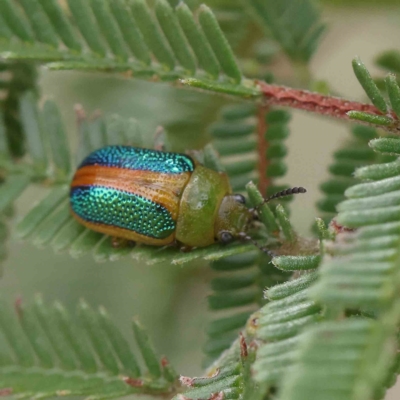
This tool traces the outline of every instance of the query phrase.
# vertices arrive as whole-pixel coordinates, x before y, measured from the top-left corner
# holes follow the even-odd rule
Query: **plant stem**
[[[259,80],[257,84],[262,93],[265,105],[278,105],[298,109],[342,119],[348,120],[369,125],[377,125],[367,121],[354,120],[347,114],[351,111],[356,111],[369,114],[373,116],[388,117],[394,122],[389,125],[385,126],[378,125],[381,128],[391,132],[399,133],[400,129],[400,120],[391,110],[385,115],[374,106],[370,104],[356,102],[336,97],[323,95],[318,93],[286,87],[284,86],[268,84]]]

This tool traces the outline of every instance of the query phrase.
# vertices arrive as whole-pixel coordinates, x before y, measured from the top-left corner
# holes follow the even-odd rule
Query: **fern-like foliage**
[[[387,101],[372,78],[368,70],[359,58],[355,58],[353,61],[353,69],[356,76],[366,93],[376,108],[378,113],[370,114],[372,113],[361,111],[350,111],[347,114],[351,119],[374,125],[395,133],[398,131],[400,124],[400,87],[394,74],[388,74],[385,79],[385,85],[389,101]]]
[[[321,184],[320,189],[324,194],[324,198],[317,202],[318,209],[323,213],[322,218],[328,224],[336,214],[336,206],[345,199],[344,193],[346,189],[359,182],[353,175],[355,169],[359,167],[374,163],[393,161],[394,157],[390,155],[384,155],[374,152],[368,145],[369,141],[377,136],[377,131],[370,127],[360,125],[352,127],[351,136],[333,155],[334,159],[333,163],[329,167],[329,171],[332,176],[329,180]]]
[[[252,379],[251,367],[256,354],[255,347],[250,345],[254,337],[254,319],[250,318],[246,328],[246,332],[234,341],[230,349],[222,355],[219,360],[209,368],[208,373],[205,377],[190,378],[181,376],[180,380],[183,385],[190,388],[183,393],[173,398],[173,400],[223,399],[224,398],[253,400],[262,399],[264,394],[263,388],[255,383]]]
[[[289,282],[274,287],[266,291],[266,296],[272,301],[259,311],[259,327],[257,336],[262,342],[257,354],[257,359],[254,365],[255,377],[256,381],[265,386],[267,391],[280,387],[282,380],[295,362],[297,346],[304,328],[317,322],[320,318],[320,308],[316,302],[309,298],[308,289],[316,279],[316,273],[308,273]],[[319,266],[314,257],[299,257],[290,259],[295,268],[306,268]]]
[[[273,184],[273,180],[284,176],[287,170],[284,159],[287,154],[287,149],[284,142],[289,136],[288,124],[291,117],[288,112],[281,110],[270,110],[266,108],[261,108],[251,104],[241,104],[243,105],[229,106],[222,110],[221,120],[215,123],[210,127],[210,131],[214,145],[221,157],[221,164],[229,176],[233,191],[243,192],[247,183],[251,180],[259,185],[264,196],[281,190],[287,186]],[[259,182],[259,176],[263,177],[263,182]]]
[[[217,273],[211,283],[212,293],[208,298],[209,307],[217,317],[212,320],[207,328],[208,340],[203,349],[207,356],[206,364],[215,359],[225,350],[229,348],[241,329],[243,329],[248,318],[253,313],[264,303],[263,291],[264,287],[288,280],[289,273],[276,270],[270,262],[270,257],[260,254],[258,249],[244,254],[225,258],[212,263],[211,268]]]
[[[398,256],[399,243],[398,200],[398,159],[382,163],[382,159],[376,158],[375,164],[356,169],[355,179],[370,181],[352,186],[344,192],[348,199],[338,204],[339,213],[334,232],[327,231],[322,220],[318,221],[321,250],[309,248],[310,253],[299,256],[279,256],[272,259],[275,266],[286,271],[297,271],[298,278],[266,290],[266,296],[270,300],[257,314],[257,327],[253,332],[259,346],[253,368],[255,381],[263,388],[263,393],[275,393],[278,388],[278,400],[308,400],[324,398],[339,400],[373,398],[382,398],[387,388],[395,382],[398,371],[398,326],[400,318],[397,296],[399,285]],[[370,146],[381,157],[400,155],[400,140],[396,138],[382,138],[369,141]],[[322,264],[319,271],[298,275],[302,270],[311,271],[319,266],[322,258]],[[335,232],[340,232],[334,242],[330,242]]]
[[[26,1],[7,0],[0,3],[0,10],[3,16],[2,21],[0,56],[5,59],[38,61],[45,64],[52,69],[90,70],[120,72],[140,78],[168,80],[195,77],[201,81],[212,82],[222,90],[231,91],[249,96],[258,94],[257,90],[242,82],[242,75],[228,42],[224,36],[214,15],[209,8],[203,5],[199,7],[196,20],[191,10],[183,2],[173,9],[166,0],[157,0],[152,8],[143,0],[70,0],[66,2],[69,9],[64,8],[58,0],[38,0]]]
[[[1,170],[2,165],[11,163],[15,160],[20,158],[26,153],[26,137],[22,123],[22,118],[19,106],[21,98],[29,91],[36,91],[36,70],[35,66],[28,63],[18,62],[1,62],[0,69],[2,76],[0,83],[2,90],[2,99],[0,100],[0,264],[7,258],[7,240],[9,236],[8,220],[13,214],[13,201],[25,188],[30,180],[27,177],[16,173],[11,176],[11,182],[7,178],[7,174]]]
[[[277,2],[273,0],[251,0],[245,2],[246,6],[250,9],[251,13],[260,24],[279,44],[285,53],[295,62],[307,63],[311,59],[326,28],[325,24],[321,23],[320,18],[320,14],[313,1],[309,0],[302,0],[296,1],[286,0]]]
[[[336,219],[338,226],[346,229],[338,234],[335,242],[327,245],[327,252],[322,262],[318,280],[309,290],[309,298],[325,308],[324,322],[306,329],[296,346],[291,373],[284,377],[279,398],[283,400],[318,399],[322,396],[332,399],[347,399],[382,398],[387,388],[394,384],[398,370],[398,326],[400,319],[398,299],[399,277],[398,258],[399,241],[398,200],[398,171],[399,159],[390,162],[361,167],[355,170],[355,178],[367,181],[348,188],[345,192],[346,199],[337,206],[339,213]],[[380,138],[369,141],[370,147],[379,153],[399,156],[400,152],[400,140],[396,138]]]
[[[244,43],[248,43],[248,39],[251,20],[247,14],[243,12],[243,5],[241,0],[224,1],[216,0],[207,3],[213,10],[224,33],[233,49],[240,52],[241,48]],[[198,3],[202,3],[199,0]]]
[[[208,368],[208,377],[200,378],[185,378],[181,381],[191,388],[184,394],[184,398],[197,400],[203,398],[223,398],[227,396],[234,399],[261,399],[276,389],[292,364],[296,345],[304,328],[315,323],[321,318],[320,311],[320,306],[309,298],[308,289],[315,281],[317,277],[316,272],[308,272],[298,278],[280,285],[276,285],[265,292],[265,299],[271,301],[258,311],[250,315],[242,328],[242,333],[220,357]],[[300,256],[280,256],[273,259],[274,266],[285,273],[296,271],[314,270],[318,267],[320,260],[318,249],[314,249],[316,254]],[[327,230],[323,228],[323,234],[328,235]],[[225,323],[228,327],[228,318]],[[235,320],[232,316],[231,323]]]
[[[136,345],[144,363],[139,362],[137,357],[132,351],[128,340],[124,337],[103,308],[98,311],[93,310],[84,300],[79,303],[77,315],[78,321],[74,320],[60,303],[49,306],[38,296],[33,304],[26,305],[19,301],[15,304],[16,315],[12,313],[8,303],[0,301],[0,331],[8,345],[8,351],[0,355],[0,386],[2,394],[10,394],[23,398],[45,398],[57,396],[82,396],[97,399],[120,397],[135,393],[166,394],[172,392],[178,376],[166,359],[161,359],[155,352],[147,333],[137,320],[133,320],[132,326]]]
[[[210,127],[210,133],[214,140],[213,144],[221,157],[220,161],[222,167],[228,174],[234,191],[244,192],[246,183],[250,180],[258,182],[260,189],[264,196],[282,190],[281,186],[274,185],[275,179],[284,175],[287,169],[284,159],[287,152],[284,141],[289,135],[288,123],[291,115],[285,111],[260,109],[250,104],[241,104],[227,107],[222,110],[221,120]],[[241,255],[225,258],[211,264],[211,268],[218,274],[211,283],[213,293],[209,298],[209,305],[211,309],[224,314],[212,321],[207,329],[209,339],[204,348],[206,354],[210,360],[217,358],[223,350],[229,348],[233,340],[244,325],[249,315],[263,304],[263,291],[264,287],[287,279],[288,275],[276,270],[270,263],[270,257],[260,254],[259,250],[254,250]],[[278,231],[282,229],[272,215],[268,223],[269,232]]]
[[[24,155],[26,150],[25,145],[25,139],[22,125],[20,119],[19,104],[21,96],[28,91],[37,91],[36,84],[37,77],[36,68],[33,64],[21,62],[3,62],[0,63],[0,70],[2,73],[1,86],[3,94],[0,101],[1,117],[1,129],[5,130],[6,143],[3,143],[3,154],[7,147],[13,157],[20,157]],[[0,135],[4,137],[4,132]]]
[[[282,395],[282,399],[316,399],[329,392],[332,399],[339,384],[341,388],[341,399],[380,397],[388,385],[393,383],[393,371],[391,367],[397,364],[397,327],[400,319],[397,296],[399,284],[398,257],[399,240],[396,196],[398,192],[396,184],[398,177],[397,160],[391,163],[374,165],[360,168],[356,171],[356,177],[373,181],[369,183],[362,183],[347,189],[346,195],[349,199],[339,204],[338,223],[348,228],[357,229],[354,233],[339,234],[340,242],[330,248],[334,258],[329,257],[323,262],[320,273],[320,279],[312,290],[312,297],[327,308],[328,321],[306,333],[299,348],[299,359],[295,374],[288,377]],[[399,139],[381,138],[370,142],[372,148],[393,154],[398,154]],[[363,312],[357,317],[347,318],[337,321],[337,316],[344,315],[355,309]],[[318,372],[322,382],[327,384],[319,388],[315,386],[315,376]],[[314,355],[321,353],[325,356],[319,363]],[[301,382],[302,389],[300,393],[296,388]],[[347,369],[342,369],[345,362]]]
[[[354,128],[352,142],[335,154],[335,164],[330,168],[335,178],[322,186],[326,199],[319,204],[329,220],[339,211],[329,231],[323,220],[317,219],[319,241],[298,237],[283,205],[261,205],[258,226],[249,234],[258,243],[236,243],[223,247],[218,244],[182,255],[174,248],[135,247],[113,248],[108,237],[84,228],[71,217],[68,207],[68,184],[77,164],[90,152],[108,144],[142,145],[138,122],[132,119],[87,117],[82,109],[77,110],[80,147],[73,161],[65,129],[55,104],[47,100],[40,108],[35,90],[34,65],[40,63],[54,69],[73,69],[118,72],[147,79],[180,80],[187,85],[260,100],[254,104],[240,104],[223,110],[221,120],[209,127],[214,144],[197,155],[207,167],[228,173],[234,190],[245,194],[250,207],[260,205],[266,195],[281,189],[274,180],[284,175],[289,113],[268,108],[274,103],[357,120],[395,132],[400,127],[400,88],[393,74],[385,79],[388,102],[360,60],[353,61],[354,72],[374,105],[367,105],[245,79],[214,14],[205,6],[200,6],[194,14],[186,4],[163,0],[66,0],[4,0],[0,2],[0,56],[8,60],[5,67],[14,71],[16,88],[10,83],[0,119],[0,262],[7,233],[5,222],[15,199],[32,183],[51,185],[50,191],[19,223],[16,230],[18,237],[77,256],[92,252],[97,261],[114,260],[128,255],[148,262],[182,264],[200,257],[210,261],[215,276],[211,283],[210,308],[218,312],[206,331],[210,337],[204,348],[211,365],[203,378],[178,378],[166,359],[159,360],[144,329],[134,320],[135,345],[143,357],[143,367],[105,311],[94,311],[84,302],[80,303],[76,322],[61,305],[46,306],[40,298],[31,306],[16,302],[17,319],[6,304],[0,302],[0,335],[6,345],[0,355],[0,395],[40,398],[56,396],[90,396],[93,400],[139,393],[184,399],[293,400],[362,400],[382,397],[385,391],[395,381],[400,365],[398,329],[400,321],[400,305],[397,294],[400,287],[399,259],[400,237],[400,139],[394,137],[375,138],[377,131],[368,127]],[[246,4],[300,69],[309,61],[325,27],[311,1],[250,1]],[[391,69],[396,70],[396,57],[391,56]],[[28,79],[20,85],[26,69]]]

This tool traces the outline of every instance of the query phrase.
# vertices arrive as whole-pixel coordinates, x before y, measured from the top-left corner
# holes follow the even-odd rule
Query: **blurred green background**
[[[72,311],[80,298],[84,298],[93,306],[104,305],[128,336],[130,329],[130,317],[137,315],[149,331],[159,352],[165,354],[182,374],[191,375],[200,374],[202,357],[201,348],[205,340],[204,328],[210,315],[207,311],[208,284],[211,274],[206,264],[199,262],[181,267],[169,265],[147,266],[129,259],[120,262],[96,264],[90,256],[75,260],[66,255],[56,255],[47,249],[37,249],[31,244],[12,240],[9,249],[9,257],[4,266],[4,276],[0,283],[2,292],[12,301],[19,295],[28,301],[39,291],[49,301],[59,299]],[[184,149],[186,140],[196,134],[199,138],[197,145],[201,146],[206,138],[202,133],[208,124],[216,120],[221,105],[229,103],[227,99],[176,88],[166,84],[150,83],[101,75],[64,72],[41,71],[40,83],[43,96],[53,97],[60,107],[69,130],[72,144],[76,142],[74,105],[80,102],[88,112],[100,109],[106,114],[117,113],[126,117],[136,117],[143,126],[143,130],[150,138],[158,125],[167,126],[171,132],[177,132],[174,139]],[[324,1],[324,19],[329,23],[329,29],[311,65],[314,78],[328,81],[335,92],[350,99],[364,100],[363,92],[352,72],[351,59],[358,54],[372,72],[380,73],[374,66],[373,59],[382,50],[400,47],[400,1],[380,2],[359,1],[351,8],[331,5],[345,2]],[[288,142],[289,152],[288,163],[289,171],[283,182],[308,188],[307,195],[296,198],[292,204],[294,224],[301,233],[307,234],[314,218],[318,215],[314,203],[321,197],[317,186],[328,177],[327,168],[332,152],[348,135],[348,125],[296,111],[291,123],[291,136]],[[30,187],[17,202],[16,221],[32,206],[32,199],[38,200],[46,194],[46,188]],[[400,388],[392,390],[387,399],[400,399]]]

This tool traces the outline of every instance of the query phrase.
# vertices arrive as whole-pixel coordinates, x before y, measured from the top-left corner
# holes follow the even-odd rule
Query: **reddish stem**
[[[360,111],[380,116],[385,115],[374,106],[370,104],[361,103],[330,96],[322,95],[318,93],[295,89],[277,85],[272,85],[258,80],[258,84],[264,96],[265,104],[269,105],[272,104],[291,107],[292,108],[300,109],[334,117],[350,120],[347,114],[350,111]]]
[[[267,158],[267,153],[269,144],[265,137],[267,129],[266,116],[268,111],[268,107],[263,106],[259,107],[258,114],[257,134],[258,138],[258,163],[259,185],[259,189],[262,195],[266,196],[268,188],[270,184],[270,180],[267,174],[267,170],[269,162]]]
[[[132,378],[128,377],[124,377],[122,378],[125,383],[134,388],[139,388],[143,387],[144,383],[142,379]]]
[[[9,396],[13,393],[13,389],[11,388],[1,388],[0,391],[0,396]]]
[[[240,351],[241,357],[242,359],[247,358],[248,354],[248,349],[246,341],[244,336],[241,331],[239,335],[240,341]]]

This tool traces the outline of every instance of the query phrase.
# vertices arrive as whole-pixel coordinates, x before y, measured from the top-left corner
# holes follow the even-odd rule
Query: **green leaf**
[[[122,0],[118,0],[110,2],[110,7],[116,20],[118,23],[127,45],[130,49],[133,55],[145,64],[150,65],[151,61],[151,57],[150,52],[144,41],[143,37],[138,28],[134,23],[130,10],[127,4]]]
[[[79,316],[89,339],[93,347],[94,352],[104,367],[114,375],[116,375],[120,372],[119,367],[111,349],[112,349],[111,344],[106,339],[104,332],[100,328],[98,318],[95,312],[90,308],[86,302],[82,300],[79,305]]]
[[[371,100],[374,105],[383,113],[387,113],[387,106],[386,102],[373,80],[369,72],[361,60],[358,57],[353,59],[352,63],[354,72],[358,80],[368,96]]]
[[[71,172],[71,161],[67,136],[58,108],[54,102],[49,100],[44,103],[42,114],[43,114],[43,126],[47,133],[47,136],[50,141],[52,157],[55,166],[63,176],[68,176]]]
[[[386,77],[385,81],[387,90],[392,108],[395,114],[400,118],[400,88],[397,82],[395,75],[390,74]]]
[[[242,76],[232,51],[227,40],[224,36],[214,15],[208,6],[202,5],[199,10],[199,21],[204,32],[220,64],[226,75],[232,78],[235,83],[241,83]]]
[[[28,42],[34,42],[33,32],[31,30],[27,22],[13,0],[5,0],[0,3],[0,9],[6,20],[7,24],[14,35],[15,35],[23,41]]]
[[[91,6],[101,31],[109,46],[112,52],[118,60],[126,61],[129,56],[122,34],[118,27],[117,22],[112,18],[109,6],[109,2],[105,0],[91,0]]]
[[[82,50],[82,45],[79,40],[77,34],[74,30],[67,18],[65,13],[60,6],[57,0],[38,0],[47,14],[56,32],[66,46],[70,49],[74,51],[78,52]],[[29,18],[32,16],[28,15],[26,16]]]
[[[83,336],[82,329],[73,324],[69,314],[62,304],[56,302],[52,311],[50,311],[54,316],[57,325],[62,335],[66,346],[70,348],[70,351],[77,360],[82,369],[87,372],[97,372],[98,367],[94,356],[88,345],[87,339]]]
[[[38,361],[39,366],[45,369],[49,369],[54,367],[54,361],[51,352],[50,348],[49,343],[43,335],[41,331],[35,315],[33,309],[29,309],[21,303],[16,304],[21,326],[33,349]]]
[[[130,2],[132,9],[132,13],[145,39],[148,46],[152,51],[161,64],[169,69],[173,69],[175,65],[174,57],[171,50],[168,46],[163,37],[160,29],[156,24],[152,17],[151,13],[144,0],[133,0]]]
[[[38,247],[42,247],[50,243],[52,239],[66,223],[68,223],[71,218],[70,212],[68,208],[68,203],[64,201],[49,215],[47,215],[35,230],[32,239],[33,243]]]
[[[277,2],[273,0],[251,0],[244,3],[247,6],[257,22],[271,34],[275,40],[279,43],[286,54],[294,61],[298,61],[306,63],[311,59],[325,30],[326,26],[320,22],[320,16],[318,11],[313,2],[309,0],[303,0],[297,1],[285,0]]]
[[[166,0],[159,0],[156,4],[155,9],[156,15],[159,23],[162,28],[177,59],[180,63],[190,74],[194,74],[196,67],[194,57],[189,47],[183,32],[181,29],[174,11]]]
[[[299,292],[313,284],[313,282],[317,279],[318,275],[315,273],[309,273],[304,275],[300,278],[285,283],[280,285],[277,285],[271,288],[266,290],[265,295],[268,299],[273,300],[279,300]]]
[[[351,136],[348,141],[333,153],[334,161],[329,167],[329,171],[333,176],[319,187],[324,194],[324,197],[318,201],[317,206],[328,223],[336,213],[337,207],[340,202],[344,200],[344,195],[347,189],[358,182],[354,175],[355,171],[358,167],[380,162],[380,155],[373,151],[375,144],[381,140],[387,141],[391,139],[375,139],[379,134],[374,128],[360,125],[357,125],[351,128]]]
[[[27,368],[33,366],[35,362],[34,354],[27,338],[23,333],[14,317],[3,299],[0,299],[0,305],[1,309],[0,318],[0,327],[3,334],[8,343],[8,346],[15,356],[15,364]]]
[[[389,178],[389,177],[398,175],[400,171],[400,161],[398,158],[396,161],[374,165],[358,168],[355,172],[355,176],[361,179],[380,180],[384,178]]]
[[[106,333],[110,342],[124,369],[124,370],[128,372],[130,377],[140,377],[140,369],[137,361],[130,349],[130,347],[127,341],[113,323],[109,315],[106,310],[102,307],[99,314],[101,324],[103,329]]]
[[[221,91],[238,96],[259,96],[259,91],[255,89],[249,90],[249,83],[242,80],[242,75],[231,49],[214,15],[208,7],[200,5],[197,21],[187,6],[180,4],[175,10],[164,0],[157,0],[151,6],[144,0],[92,0],[88,1],[76,0],[67,0],[67,7],[62,8],[57,0],[22,0],[24,15],[16,4],[16,0],[6,0],[1,6],[10,26],[11,33],[4,28],[3,36],[5,40],[0,44],[0,54],[4,59],[17,60],[25,60],[47,64],[50,69],[66,69],[111,72],[132,72],[135,77],[154,80],[155,75],[162,80],[186,79],[195,76],[197,84],[214,91]],[[83,40],[88,44],[86,49]]]
[[[354,111],[350,111],[346,114],[348,115],[350,119],[356,120],[380,126],[388,126],[388,127],[394,124],[394,120],[393,119],[389,117],[372,114],[366,113],[368,112]]]
[[[37,100],[33,93],[27,93],[21,98],[20,107],[20,111],[22,122],[27,140],[28,151],[33,161],[34,165],[39,171],[43,171],[46,169],[48,161],[43,138],[43,132],[36,103],[37,103]]]
[[[261,205],[259,213],[260,219],[265,225],[269,232],[273,233],[275,232],[279,232],[279,227],[276,221],[275,222],[275,217],[269,206],[266,204],[264,204],[264,199],[255,187],[254,183],[250,182],[246,187],[249,195],[250,200],[253,206],[253,207],[257,207]]]
[[[65,341],[61,331],[56,324],[56,320],[53,314],[49,312],[49,311],[45,305],[41,296],[37,296],[35,300],[34,307],[34,311],[36,315],[38,321],[41,327],[45,333],[47,338],[51,344],[58,358],[61,363],[62,368],[66,370],[72,370],[76,369],[77,364],[68,346]]]
[[[10,175],[6,181],[0,187],[0,212],[3,212],[25,189],[28,185],[30,180],[28,176],[22,174],[18,175]]]
[[[69,9],[74,19],[74,20],[87,44],[92,51],[97,54],[104,57],[107,51],[105,45],[101,40],[101,36],[100,31],[97,25],[89,2],[85,0],[68,0]]]
[[[13,395],[24,397],[84,396],[94,398],[115,398],[136,393],[145,393],[155,395],[165,395],[171,391],[174,379],[168,381],[159,375],[155,378],[140,370],[128,343],[103,309],[98,312],[91,309],[83,301],[80,306],[80,313],[85,331],[73,320],[59,303],[48,307],[39,296],[33,306],[26,306],[19,301],[17,304],[18,318],[12,315],[10,308],[1,300],[0,329],[6,339],[6,343],[16,359],[4,356],[0,365],[0,387],[9,389]],[[147,346],[140,337],[136,344],[142,350]],[[118,359],[114,358],[111,348],[116,352]],[[91,344],[96,356],[88,345],[88,341]]]
[[[203,349],[211,361],[229,348],[240,327],[239,323],[244,319],[245,315],[238,310],[233,314],[232,309],[245,306],[249,308],[263,302],[262,290],[265,285],[273,284],[287,279],[287,273],[274,270],[269,257],[261,255],[257,259],[250,253],[225,258],[213,263],[212,268],[220,272],[227,272],[213,279],[211,283],[214,293],[208,297],[210,309],[221,310],[231,310],[232,316],[217,318],[211,322],[209,330],[209,338]],[[211,134],[218,139],[217,144],[222,151],[228,146],[229,151],[225,154],[229,157],[235,156],[236,162],[232,162],[230,158],[224,164],[235,190],[243,190],[249,174],[257,169],[259,162],[250,157],[253,146],[248,147],[245,151],[237,146],[238,140],[243,146],[257,129],[253,122],[248,120],[249,116],[257,117],[259,126],[258,130],[266,130],[266,138],[270,128],[278,124],[282,126],[289,121],[288,113],[276,111],[266,112],[243,105],[238,105],[223,111],[223,120],[210,127]],[[287,216],[279,204],[276,210],[277,218],[265,203],[258,213],[272,237],[281,237],[283,241],[294,241],[296,237]],[[264,199],[253,183],[246,186],[251,205],[255,206],[264,203]],[[279,163],[278,159],[283,155],[278,152],[274,152],[270,164]],[[281,140],[286,137],[279,137],[272,144],[282,146]],[[263,158],[267,156],[266,152],[259,151],[256,157]],[[271,194],[276,193],[277,187],[270,183]],[[264,246],[263,251],[267,251]]]
[[[328,323],[312,329],[304,338],[299,355],[301,362],[296,364],[296,371],[301,371],[299,375],[295,374],[285,382],[281,398],[285,400],[315,399],[321,396],[332,398],[340,387],[342,399],[351,399],[353,392],[353,385],[356,380],[360,370],[358,366],[362,362],[365,349],[367,347],[368,335],[371,330],[373,322],[355,321]],[[320,384],[315,386],[315,377],[318,377]],[[301,380],[302,390],[297,390]],[[348,351],[338,351],[338,347]],[[311,383],[311,374],[313,378]]]
[[[371,140],[369,143],[370,147],[376,151],[387,154],[396,155],[400,155],[400,144],[398,140],[399,139],[385,138],[381,138],[383,139],[379,139]]]
[[[275,211],[278,222],[281,228],[283,234],[285,238],[288,242],[291,242],[295,241],[296,237],[292,226],[290,222],[289,217],[286,212],[282,205],[278,204]]]
[[[329,245],[329,256],[322,260],[318,280],[309,289],[309,297],[323,306],[326,322],[306,329],[299,341],[296,360],[291,369],[292,373],[285,376],[282,386],[281,395],[283,400],[313,400],[321,397],[336,398],[339,386],[342,399],[360,399],[373,397],[378,393],[383,394],[392,376],[393,366],[397,363],[398,329],[400,310],[397,295],[400,274],[398,269],[400,234],[399,227],[398,160],[390,163],[378,164],[361,168],[356,171],[356,176],[369,181],[347,189],[345,194],[352,198],[338,205],[339,213],[336,219],[337,226],[346,228],[347,232],[338,232],[335,241]],[[372,146],[377,152],[397,149],[399,138],[383,138],[372,141]],[[349,310],[356,310],[357,317],[353,316]],[[348,228],[358,228],[354,233]]]
[[[147,333],[143,327],[137,319],[133,319],[132,325],[136,340],[140,349],[142,356],[151,376],[156,379],[161,377],[161,366],[160,361],[155,352],[154,347]]]
[[[44,219],[48,215],[53,211],[58,204],[66,198],[69,189],[65,186],[60,186],[54,188],[51,192],[44,200],[33,207],[32,209],[17,226],[16,231],[17,236],[21,238],[27,238],[34,230]]]
[[[220,68],[216,56],[213,51],[210,44],[207,40],[204,34],[196,23],[192,13],[186,4],[182,2],[180,2],[176,9],[177,16],[180,24],[185,34],[187,39],[196,55],[198,59],[200,66],[214,78],[218,77]]]
[[[54,47],[58,47],[58,42],[53,28],[49,20],[37,0],[21,0],[20,3],[24,10],[27,15],[30,15],[30,20],[36,37],[39,41],[47,44]]]
[[[257,332],[257,337],[264,341],[258,352],[256,361],[254,365],[255,378],[257,382],[272,385],[276,385],[280,386],[282,381],[296,363],[296,355],[298,343],[300,342],[302,331],[308,327],[313,325],[319,319],[320,307],[308,297],[308,288],[315,282],[316,274],[314,273],[293,280],[284,284],[278,285],[267,292],[272,294],[272,301],[259,310],[259,328]]]
[[[273,258],[273,262],[276,267],[280,269],[288,271],[303,270],[308,270],[315,269],[319,266],[320,260],[320,256],[313,255],[311,256],[279,256]]]
[[[376,60],[377,65],[391,72],[398,73],[400,73],[400,52],[397,50],[389,50],[379,55]]]

